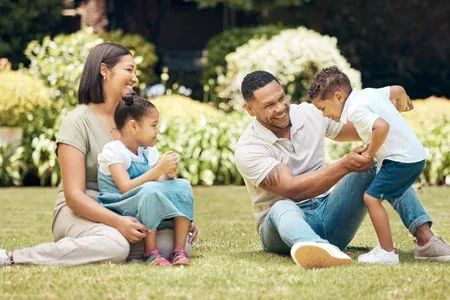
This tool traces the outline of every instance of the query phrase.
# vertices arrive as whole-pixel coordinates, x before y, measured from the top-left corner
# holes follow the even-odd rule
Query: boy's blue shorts
[[[425,160],[412,163],[408,163],[398,162],[387,159],[385,159],[382,164],[381,170],[376,175],[373,181],[366,192],[370,196],[381,199],[391,201],[401,197],[406,190],[418,179],[425,166]]]

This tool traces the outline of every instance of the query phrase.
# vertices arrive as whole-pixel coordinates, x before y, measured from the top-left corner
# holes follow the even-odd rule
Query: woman
[[[57,137],[57,151],[63,180],[60,185],[54,211],[52,230],[55,242],[22,249],[11,252],[0,250],[0,264],[41,264],[48,263],[73,265],[104,261],[115,262],[122,262],[128,259],[139,259],[144,250],[142,240],[150,231],[135,218],[120,216],[98,204],[95,199],[98,195],[97,176],[97,157],[106,143],[119,138],[119,134],[115,129],[113,117],[116,106],[127,93],[133,92],[133,86],[139,82],[135,75],[136,64],[129,50],[122,46],[110,43],[103,43],[95,47],[88,56],[83,71],[78,93],[78,105],[63,121]],[[173,234],[171,230],[163,230],[171,227],[171,223],[167,222],[158,228],[157,244],[163,256],[169,253],[173,243]],[[186,245],[186,252],[190,250],[191,244],[196,242],[198,234],[196,226],[192,224],[189,230],[191,234]]]

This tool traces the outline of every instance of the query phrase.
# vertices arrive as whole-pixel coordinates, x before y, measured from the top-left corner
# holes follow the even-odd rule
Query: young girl
[[[192,189],[189,183],[185,180],[174,178],[178,172],[178,158],[175,153],[169,152],[159,157],[159,153],[155,145],[158,132],[159,113],[152,103],[145,99],[128,93],[118,105],[115,111],[114,118],[115,124],[121,135],[120,139],[106,144],[98,157],[99,170],[98,175],[98,181],[100,194],[98,200],[103,206],[121,215],[135,217],[144,225],[151,230],[144,240],[145,247],[144,256],[146,262],[159,266],[180,265],[189,265],[190,261],[187,257],[185,250],[186,240],[190,223],[193,218],[193,204]],[[174,248],[168,260],[161,256],[156,244],[156,228],[163,219],[174,219]]]

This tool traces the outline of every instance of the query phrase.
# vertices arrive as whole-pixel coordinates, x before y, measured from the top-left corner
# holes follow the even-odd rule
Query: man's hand
[[[373,160],[362,155],[367,149],[369,147],[365,146],[360,146],[356,148],[345,157],[344,156],[343,162],[346,169],[350,172],[363,172],[372,169],[374,166]]]

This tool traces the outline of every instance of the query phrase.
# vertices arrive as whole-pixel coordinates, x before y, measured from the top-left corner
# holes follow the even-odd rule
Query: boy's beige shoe
[[[450,261],[450,245],[444,242],[442,238],[435,236],[434,235],[426,245],[422,246],[415,244],[414,255],[416,259],[428,260],[441,261]]]

